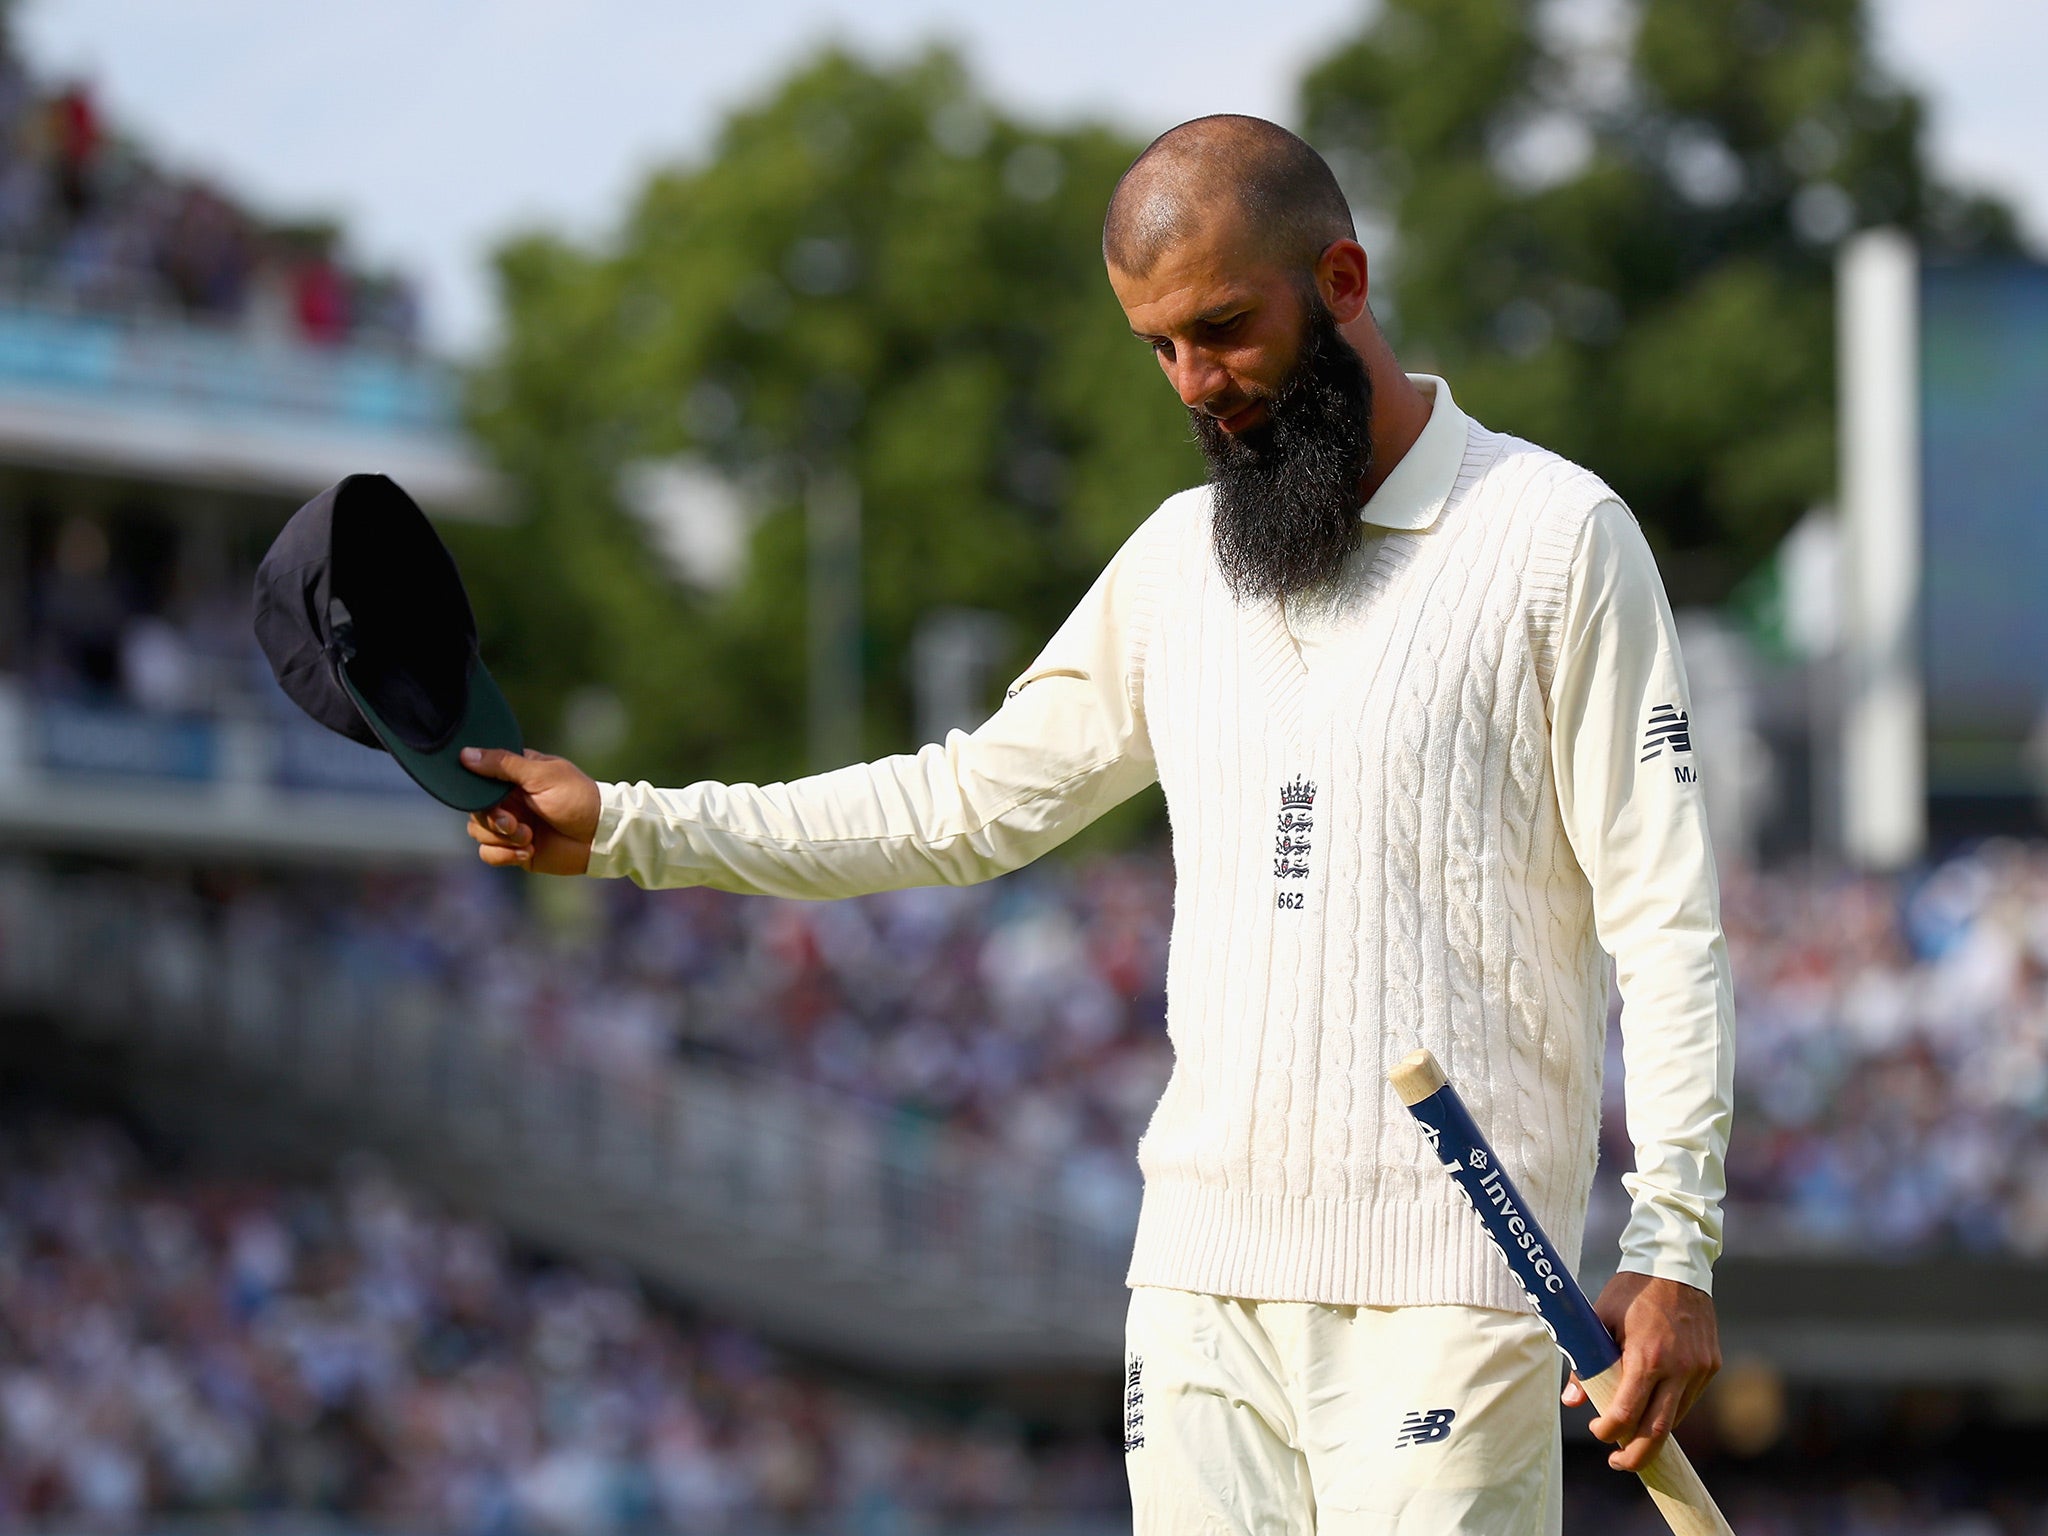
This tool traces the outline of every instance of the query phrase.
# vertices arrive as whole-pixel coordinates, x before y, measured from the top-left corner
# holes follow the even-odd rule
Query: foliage
[[[1830,494],[1833,476],[1832,249],[1855,228],[1891,223],[1916,231],[1933,254],[2010,250],[2015,234],[2005,209],[1939,186],[1924,161],[1922,104],[1872,62],[1863,0],[1618,0],[1614,35],[1588,34],[1585,6],[1532,0],[1385,0],[1368,26],[1307,76],[1303,97],[1308,136],[1333,159],[1354,200],[1392,230],[1391,275],[1376,282],[1375,303],[1409,366],[1441,370],[1480,420],[1534,439],[1596,469],[1625,496],[1667,555],[1664,572],[1677,600],[1712,600],[1763,557],[1803,511]]]
[[[640,775],[779,777],[804,769],[805,549],[802,490],[807,475],[843,466],[862,488],[867,748],[877,752],[910,747],[907,649],[919,616],[942,604],[994,610],[1011,618],[1021,667],[1121,542],[1163,497],[1201,475],[1178,405],[1122,322],[1097,255],[1101,208],[1137,147],[1098,127],[1038,131],[992,112],[944,52],[888,69],[830,51],[802,69],[766,100],[731,117],[703,163],[670,167],[651,177],[613,240],[594,250],[536,233],[509,244],[498,257],[507,330],[501,351],[477,381],[474,419],[520,500],[517,528],[468,535],[459,554],[474,577],[487,650],[544,742],[574,689],[601,683],[625,702],[632,728],[614,759]],[[702,456],[744,487],[759,514],[743,579],[724,592],[694,591],[651,557],[646,531],[619,500],[622,468],[683,453]]]
[[[843,468],[862,488],[865,747],[875,753],[913,746],[906,661],[917,621],[941,605],[993,609],[1011,618],[1017,667],[1054,627],[1120,541],[1163,496],[1201,475],[1179,408],[1125,328],[1099,266],[1098,223],[1113,180],[1138,147],[1097,126],[1044,130],[996,114],[945,52],[886,68],[832,50],[729,120],[705,156],[652,174],[612,236],[591,246],[532,233],[499,253],[506,339],[477,380],[473,417],[518,500],[512,527],[458,534],[492,658],[539,742],[571,748],[599,771],[771,778],[805,770],[805,477]],[[1934,254],[2010,250],[2009,214],[1937,184],[1923,159],[1923,107],[1871,61],[1863,0],[1382,0],[1369,24],[1306,77],[1303,118],[1374,225],[1375,305],[1409,365],[1443,371],[1479,418],[1553,446],[1607,476],[1649,526],[1677,601],[1719,600],[1832,485],[1832,256],[1847,231],[1883,222],[1912,228]],[[677,580],[620,498],[624,469],[691,453],[745,487],[758,515],[742,580],[714,591]],[[593,750],[564,729],[565,704],[593,684],[623,700],[631,729],[613,751]],[[1583,17],[1607,9],[1627,23],[1611,34],[1586,31]]]

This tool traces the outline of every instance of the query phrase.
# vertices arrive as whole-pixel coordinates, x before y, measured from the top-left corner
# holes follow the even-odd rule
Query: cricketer
[[[1186,405],[1209,475],[1145,519],[985,725],[908,754],[777,785],[596,783],[562,758],[479,750],[463,760],[516,792],[470,824],[487,864],[810,898],[988,879],[1031,861],[1155,780],[1169,809],[1177,886],[1167,986],[1173,1073],[1138,1149],[1145,1194],[1129,1275],[1124,1437],[1138,1532],[1535,1535],[1560,1529],[1559,1366],[1551,1340],[1385,1079],[1418,1046],[1434,1052],[1567,1266],[1577,1265],[1595,1159],[1611,962],[1622,990],[1631,1205],[1617,1273],[1596,1306],[1623,1349],[1621,1389],[1593,1424],[1619,1470],[1643,1467],[1719,1367],[1712,1287],[1731,1106],[1732,994],[1684,672],[1660,575],[1632,514],[1589,471],[1469,418],[1444,379],[1404,373],[1369,309],[1369,264],[1334,176],[1308,144],[1262,120],[1223,115],[1164,134],[1123,175],[1106,213],[1103,256],[1128,324]]]

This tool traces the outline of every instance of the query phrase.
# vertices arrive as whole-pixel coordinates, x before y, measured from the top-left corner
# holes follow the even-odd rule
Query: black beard
[[[1208,464],[1213,502],[1212,537],[1217,562],[1233,596],[1241,603],[1301,593],[1333,578],[1360,539],[1360,484],[1371,462],[1371,380],[1362,360],[1341,335],[1326,305],[1312,296],[1299,358],[1279,388],[1266,398],[1267,422],[1234,437],[1198,408],[1190,411],[1194,432]]]

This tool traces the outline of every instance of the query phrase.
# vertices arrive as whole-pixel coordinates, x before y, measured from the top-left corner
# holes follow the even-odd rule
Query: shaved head
[[[1156,139],[1125,172],[1111,198],[1104,226],[1103,255],[1112,268],[1140,277],[1147,276],[1167,250],[1197,234],[1214,231],[1219,218],[1231,219],[1262,256],[1306,273],[1331,243],[1356,237],[1349,206],[1325,160],[1301,138],[1271,122],[1248,116],[1216,115],[1184,123]]]
[[[1360,343],[1384,350],[1367,308],[1367,257],[1355,238],[1349,207],[1327,163],[1300,138],[1270,122],[1243,116],[1210,116],[1181,125],[1156,140],[1125,172],[1111,199],[1103,230],[1107,274],[1134,337],[1149,347],[1187,410],[1210,471],[1212,544],[1217,569],[1240,602],[1264,602],[1316,589],[1331,580],[1363,537],[1358,512],[1373,465],[1373,373]]]

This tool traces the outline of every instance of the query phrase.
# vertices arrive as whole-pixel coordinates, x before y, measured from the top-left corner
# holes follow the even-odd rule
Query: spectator
[[[196,183],[172,194],[175,205],[159,240],[156,261],[173,296],[188,313],[214,318],[234,318],[243,312],[252,259],[249,236],[243,215],[212,189]]]
[[[73,517],[59,526],[48,566],[32,589],[36,595],[37,672],[39,685],[49,691],[81,698],[110,695],[119,682],[121,634],[129,608],[111,573],[111,548],[106,530],[90,518]]]
[[[157,713],[180,713],[194,708],[203,698],[192,648],[182,630],[158,615],[139,615],[130,619],[122,630],[120,646],[120,678],[123,697],[144,710]]]
[[[82,219],[93,210],[94,198],[94,177],[102,142],[100,119],[88,87],[80,81],[61,87],[51,98],[48,107],[52,148],[51,170],[55,180],[56,201],[72,219]]]
[[[200,179],[175,176],[152,163],[130,142],[111,130],[91,89],[80,82],[39,88],[0,31],[0,283],[31,301],[53,297],[68,306],[119,315],[142,315],[168,309],[191,319],[264,331],[274,315],[265,298],[282,287],[291,338],[323,347],[361,340],[406,349],[417,339],[418,313],[410,290],[401,279],[355,271],[339,259],[331,232],[309,247],[289,229],[269,230],[225,194]]]
[[[333,258],[330,237],[322,235],[306,242],[291,264],[295,316],[303,339],[318,345],[335,345],[348,338],[350,322],[350,307],[347,277]]]

